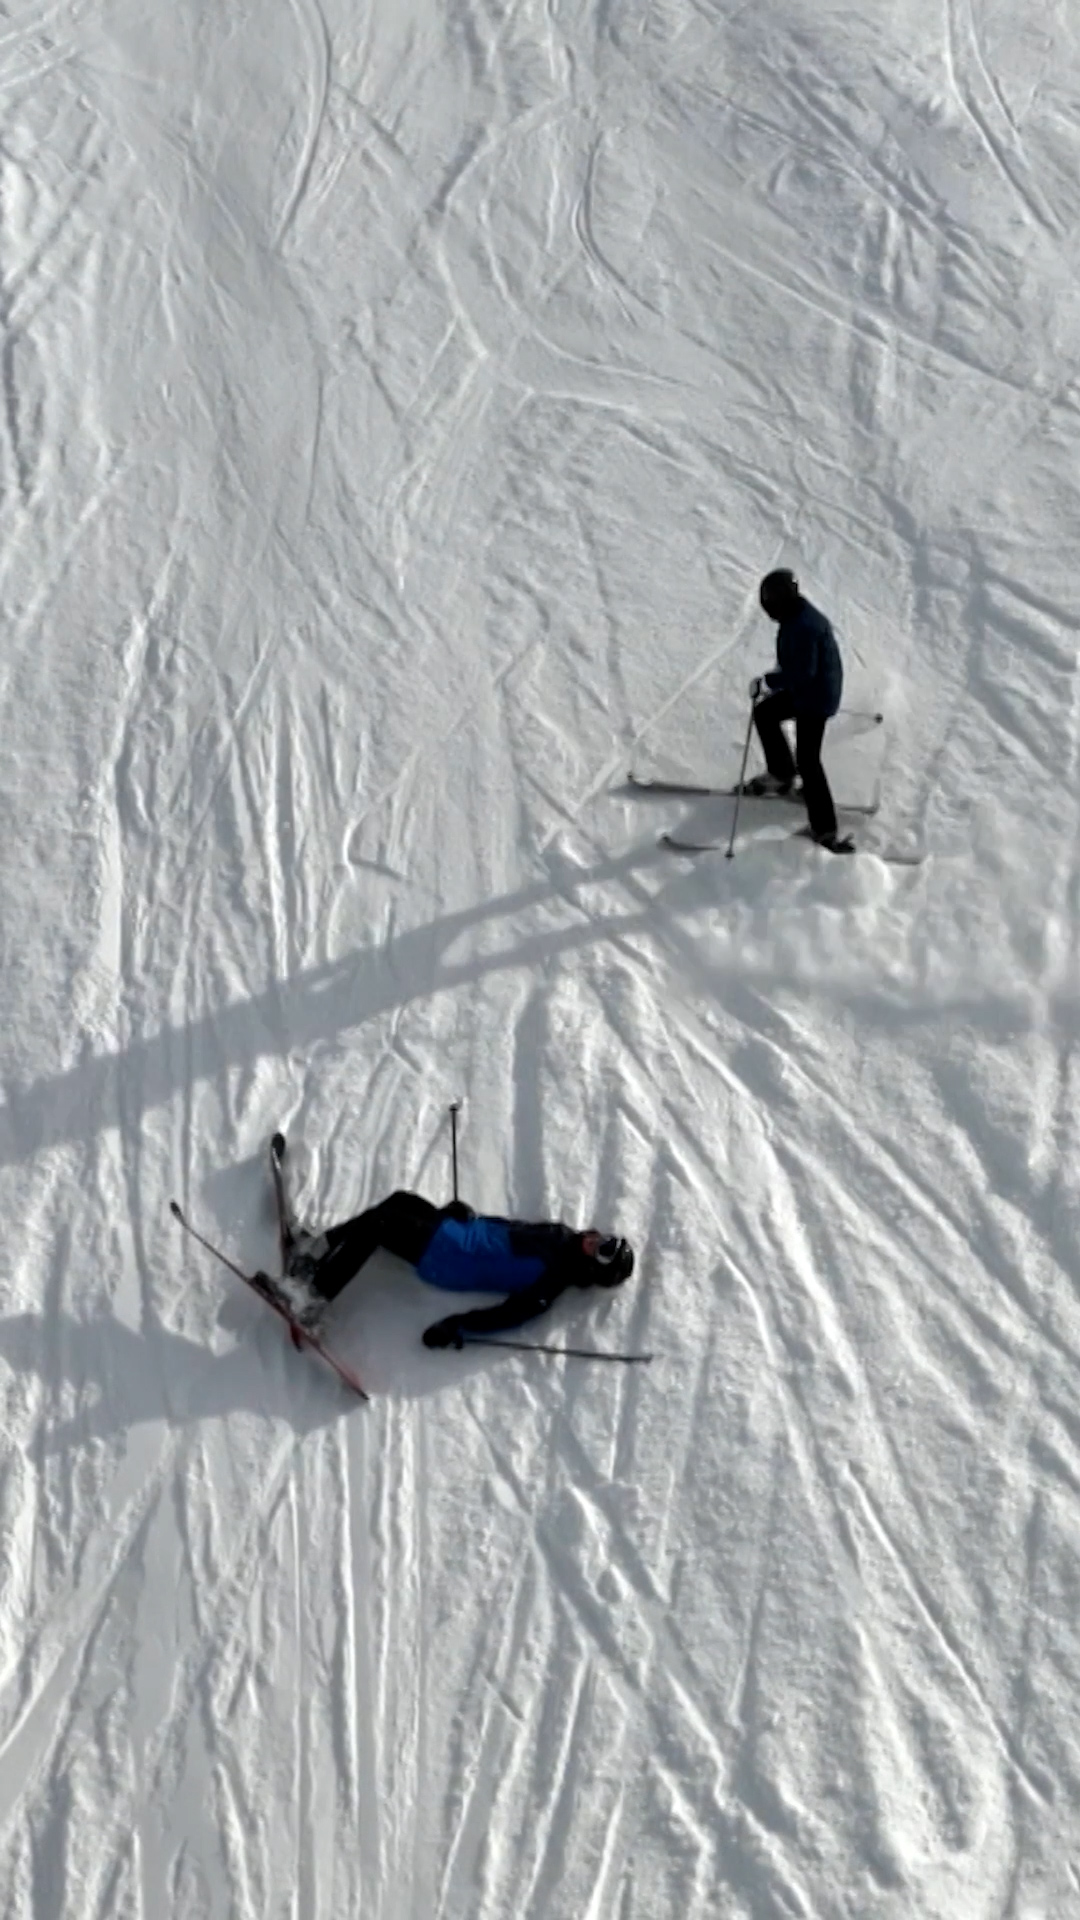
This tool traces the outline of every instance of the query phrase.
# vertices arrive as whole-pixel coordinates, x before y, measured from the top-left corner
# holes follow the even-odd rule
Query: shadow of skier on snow
[[[51,1318],[24,1312],[0,1320],[0,1358],[20,1379],[38,1373],[57,1410],[53,1420],[46,1414],[41,1422],[41,1450],[45,1457],[61,1455],[95,1441],[111,1441],[149,1423],[178,1429],[241,1411],[282,1417],[305,1433],[336,1419],[342,1410],[356,1404],[327,1371],[324,1391],[297,1392],[293,1354],[272,1316],[252,1298],[252,1324],[237,1330],[241,1337],[231,1351],[216,1355],[206,1343],[159,1328],[146,1336],[105,1315],[85,1323],[65,1314]]]
[[[19,1089],[8,1086],[0,1114],[0,1166],[15,1164],[66,1141],[89,1140],[108,1127],[130,1128],[132,1121],[203,1079],[219,1081],[231,1066],[253,1067],[258,1060],[301,1050],[419,1001],[475,983],[499,971],[538,969],[563,954],[646,927],[656,911],[652,897],[644,891],[629,911],[587,915],[567,895],[568,890],[626,878],[666,862],[667,856],[654,846],[637,846],[558,881],[546,879],[398,934],[384,944],[358,950],[285,981],[275,981],[245,1001],[214,1010],[183,1026],[166,1028],[115,1053],[86,1052],[75,1066]],[[453,958],[453,948],[474,932],[538,913],[555,916],[558,924],[512,932],[506,946]]]

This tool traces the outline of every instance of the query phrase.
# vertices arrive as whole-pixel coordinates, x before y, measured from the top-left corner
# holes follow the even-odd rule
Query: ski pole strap
[[[631,1364],[649,1364],[653,1358],[653,1354],[631,1354],[599,1350],[571,1348],[496,1338],[489,1336],[472,1334],[463,1329],[462,1338],[468,1344],[479,1344],[515,1350],[533,1352],[560,1357],[576,1357],[593,1360]]]

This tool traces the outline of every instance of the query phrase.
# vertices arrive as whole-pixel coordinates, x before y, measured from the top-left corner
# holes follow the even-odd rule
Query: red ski
[[[293,1344],[299,1349],[307,1345],[332,1368],[345,1385],[352,1389],[361,1399],[368,1400],[369,1396],[354,1371],[330,1351],[315,1334],[304,1330],[281,1303],[260,1285],[260,1275],[251,1276],[241,1273],[240,1277],[279,1315],[289,1328]]]
[[[203,1236],[187,1219],[177,1202],[172,1200],[169,1209],[185,1230],[234,1274],[254,1291],[288,1326],[295,1348],[309,1347],[336,1373],[340,1380],[363,1400],[368,1400],[369,1396],[356,1373],[326,1347],[317,1335],[304,1329],[283,1304],[263,1283],[269,1281],[269,1276],[248,1274]],[[275,1170],[279,1172],[277,1154],[274,1158]],[[281,1240],[285,1251],[285,1233]]]

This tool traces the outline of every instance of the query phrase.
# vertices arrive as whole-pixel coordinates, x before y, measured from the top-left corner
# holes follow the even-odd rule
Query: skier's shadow
[[[356,1028],[388,1012],[476,982],[489,974],[536,966],[614,934],[626,934],[648,923],[654,909],[650,896],[635,885],[638,872],[665,860],[661,850],[637,846],[554,880],[550,876],[510,893],[405,931],[390,942],[356,950],[286,981],[274,981],[248,1000],[213,1010],[199,1019],[135,1040],[121,1053],[95,1053],[88,1046],[75,1066],[21,1089],[8,1085],[0,1110],[0,1166],[19,1163],[63,1141],[89,1139],[119,1121],[130,1127],[146,1110],[166,1103],[178,1089],[202,1078],[216,1079],[233,1063],[250,1070],[259,1059],[308,1048],[346,1028]],[[629,883],[632,897],[625,907],[599,917],[583,915],[569,894],[607,879]],[[475,952],[469,936],[488,925],[554,912],[559,924],[515,928],[507,943],[493,951]]]
[[[57,1407],[56,1420],[42,1419],[37,1444],[45,1457],[80,1448],[95,1440],[109,1441],[147,1424],[180,1428],[244,1410],[285,1416],[306,1430],[325,1423],[340,1411],[340,1396],[296,1395],[272,1357],[272,1327],[268,1325],[254,1348],[250,1337],[241,1338],[230,1352],[215,1354],[207,1344],[160,1328],[146,1336],[107,1316],[85,1322],[68,1315],[21,1313],[0,1320],[0,1356],[20,1379],[36,1371]]]
[[[548,847],[548,874],[512,891],[405,930],[386,942],[356,949],[231,1005],[216,1007],[200,1018],[135,1039],[120,1053],[95,1052],[88,1043],[76,1065],[20,1088],[8,1082],[0,1106],[0,1167],[25,1161],[39,1151],[72,1140],[90,1139],[110,1126],[137,1124],[140,1117],[198,1079],[217,1079],[234,1063],[250,1071],[260,1059],[300,1050],[398,1009],[475,983],[492,973],[540,967],[571,952],[655,926],[665,910],[696,901],[695,882],[670,866],[670,856],[653,841],[643,846],[636,836],[632,845],[580,867]],[[697,797],[675,830],[681,838],[727,839],[735,801],[719,795]],[[768,838],[793,829],[804,819],[801,807],[743,801],[739,838]],[[624,887],[623,903],[594,914],[582,908],[589,889],[611,881]],[[511,935],[504,945],[479,951],[471,936],[499,924],[510,924]],[[624,786],[612,797],[635,797],[635,813],[652,798],[667,811],[673,797]],[[651,892],[643,880],[658,867],[666,873],[660,888]],[[765,867],[758,879],[744,873],[739,884],[743,893],[768,879]]]
[[[360,1404],[314,1352],[295,1352],[281,1320],[247,1288],[227,1278],[216,1325],[235,1342],[226,1352],[215,1352],[210,1343],[158,1327],[146,1335],[107,1315],[86,1322],[66,1314],[19,1313],[0,1319],[0,1358],[19,1380],[37,1372],[56,1409],[55,1419],[43,1418],[36,1444],[44,1458],[122,1436],[148,1424],[180,1429],[244,1411],[286,1420],[300,1436],[333,1422]],[[459,1385],[465,1379],[516,1361],[487,1346],[435,1352],[422,1346],[422,1330],[453,1308],[446,1293],[421,1283],[409,1267],[386,1254],[378,1254],[329,1310],[325,1331],[326,1347],[355,1368],[372,1399],[419,1400]],[[454,1295],[461,1309],[490,1302],[490,1296]],[[567,1331],[544,1322],[543,1339],[559,1342]]]

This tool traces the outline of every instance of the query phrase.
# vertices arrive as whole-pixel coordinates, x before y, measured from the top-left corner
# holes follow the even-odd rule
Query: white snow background
[[[1064,0],[260,0],[11,0],[0,20],[0,670],[3,1020],[0,1026],[0,1912],[13,1920],[1049,1920],[1080,1913],[1080,701],[1080,21]],[[266,1138],[285,1126],[299,1210],[325,1224],[403,1184],[447,1198],[452,1098],[462,1098],[461,1189],[479,1208],[621,1229],[640,1250],[628,1289],[563,1301],[535,1337],[656,1353],[650,1368],[420,1346],[447,1300],[382,1256],[334,1310],[333,1341],[372,1389],[363,1407],[168,1216],[171,1197],[247,1268],[274,1260]],[[825,752],[840,798],[883,792],[863,845],[925,851],[921,866],[834,859],[792,839],[787,810],[747,807],[735,860],[660,851],[664,828],[724,836],[730,804],[629,796],[627,768],[733,778],[752,676],[772,661],[757,579],[788,563],[840,632],[848,690]]]

